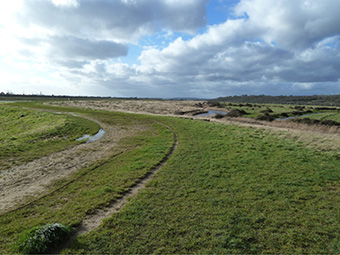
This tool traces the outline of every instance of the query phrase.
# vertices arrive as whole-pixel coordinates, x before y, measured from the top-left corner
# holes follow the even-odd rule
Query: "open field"
[[[90,152],[98,143],[98,149],[111,146],[112,150],[53,183],[41,197],[34,196],[29,199],[29,204],[12,211],[3,212],[0,216],[0,252],[5,253],[18,252],[17,241],[24,231],[36,226],[58,222],[79,229],[86,220],[112,204],[152,171],[165,158],[166,164],[126,206],[109,217],[98,229],[80,235],[64,253],[112,253],[181,253],[340,253],[340,214],[338,209],[340,189],[340,137],[338,133],[329,133],[318,130],[299,130],[300,125],[293,128],[275,126],[275,122],[259,122],[255,120],[238,122],[235,118],[210,121],[163,116],[113,112],[119,110],[168,115],[181,111],[192,111],[197,109],[197,102],[165,102],[157,107],[155,103],[148,102],[132,104],[130,108],[126,102],[112,103],[105,101],[96,103],[66,102],[63,107],[30,103],[17,103],[12,106],[23,106],[61,112],[73,112],[94,120],[106,130],[125,130],[124,135],[115,139],[103,138],[87,148]],[[176,139],[179,144],[170,156],[170,153]],[[50,157],[56,153],[50,152],[43,157]],[[55,118],[66,118],[63,114]]]

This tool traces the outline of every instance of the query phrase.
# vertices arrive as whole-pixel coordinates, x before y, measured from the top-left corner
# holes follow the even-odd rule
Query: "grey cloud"
[[[49,38],[17,38],[19,41],[32,48],[36,47],[41,47],[45,48],[45,56],[50,62],[70,68],[81,68],[85,64],[92,60],[105,59],[110,59],[128,55],[128,47],[126,44],[111,42],[113,41],[100,41],[80,38],[69,36],[54,36]],[[34,53],[27,49],[20,51],[20,55],[28,57],[34,57]]]
[[[156,32],[160,24],[166,28],[178,31],[193,31],[206,24],[205,15],[205,6],[208,1],[204,0],[190,1],[185,4],[177,1],[142,0],[136,1],[104,0],[100,1],[88,0],[80,0],[77,8],[61,8],[54,5],[51,1],[43,0],[25,0],[23,9],[17,16],[21,23],[26,25],[35,24],[48,28],[58,33],[80,37],[86,37],[90,35],[102,38],[108,38],[125,41],[131,41],[146,33]]]
[[[75,79],[80,83],[92,83],[112,91],[113,96],[118,90],[121,96],[181,96],[212,97],[237,94],[293,94],[338,93],[340,88],[340,28],[339,1],[330,0],[314,1],[286,0],[242,0],[236,9],[249,13],[249,19],[230,20],[222,24],[210,27],[206,33],[198,35],[187,41],[178,39],[161,50],[156,48],[145,50],[139,58],[140,65],[129,65],[121,63],[112,64],[108,59],[126,55],[128,50],[126,42],[134,42],[142,35],[146,35],[162,28],[178,31],[193,32],[205,23],[205,10],[206,0],[186,1],[164,0],[143,0],[111,1],[79,0],[79,7],[69,8],[57,7],[47,0],[24,0],[25,7],[23,12],[19,14],[22,23],[40,25],[50,30],[53,35],[44,39],[22,39],[23,43],[31,47],[35,45],[48,45],[47,58],[56,64],[66,67],[63,73],[67,80]],[[303,3],[315,3],[314,9],[310,6],[304,7]]]
[[[247,13],[249,18],[248,23],[258,29],[263,31],[261,35],[268,42],[272,41],[276,42],[280,45],[294,49],[301,49],[306,47],[310,47],[326,37],[330,37],[340,33],[340,17],[338,13],[340,8],[340,2],[332,0],[313,1],[295,0],[278,0],[274,1],[270,0],[242,0],[235,8],[237,14]]]
[[[126,56],[128,51],[128,46],[124,44],[121,44],[109,41],[95,41],[89,40],[73,37],[53,37],[48,40],[51,46],[50,54],[55,57],[57,56],[61,58],[72,59],[81,59],[85,60],[100,59],[104,59],[115,58],[121,56]]]

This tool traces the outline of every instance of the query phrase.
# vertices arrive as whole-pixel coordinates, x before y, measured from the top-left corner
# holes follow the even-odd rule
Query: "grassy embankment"
[[[53,114],[46,112],[42,112],[19,108],[2,105],[0,105],[0,170],[16,165],[24,163],[40,157],[75,145],[81,143],[75,139],[85,134],[95,134],[100,128],[98,124],[92,121],[82,118],[71,116]]]
[[[143,192],[118,214],[112,215],[99,230],[78,238],[72,249],[65,251],[69,253],[111,254],[162,253],[180,254],[199,253],[203,254],[220,253],[277,253],[338,253],[340,249],[340,213],[338,209],[340,188],[339,152],[325,153],[310,148],[292,139],[281,139],[265,130],[162,117],[162,121],[173,127],[179,133],[179,146],[165,167]]]
[[[43,197],[18,210],[0,215],[0,253],[9,253],[18,252],[17,241],[22,233],[33,227],[57,222],[66,225],[74,227],[78,225],[85,217],[93,213],[95,209],[104,207],[123,195],[126,191],[140,179],[144,177],[154,166],[158,164],[169,151],[173,143],[173,133],[165,127],[142,116],[138,116],[116,113],[110,113],[99,111],[94,111],[79,109],[57,108],[29,103],[21,103],[16,105],[47,108],[51,110],[79,112],[95,118],[108,125],[115,125],[125,129],[135,128],[136,126],[140,126],[141,130],[130,137],[120,141],[117,151],[113,151],[111,158],[94,163],[90,167],[82,169],[68,179],[60,180],[51,186],[49,195]]]
[[[116,118],[112,123],[121,120],[132,125],[150,119],[156,119],[174,128],[178,134],[179,144],[177,149],[163,169],[151,183],[119,213],[106,220],[100,229],[78,238],[73,247],[65,252],[98,254],[155,253],[338,253],[340,249],[340,213],[337,206],[340,202],[340,190],[339,151],[324,152],[309,148],[293,139],[281,139],[265,130],[189,120],[164,117],[146,117],[135,115],[98,112],[96,114]],[[152,124],[153,129],[158,130],[158,136],[151,132],[146,132],[139,138],[134,137],[122,142],[122,146],[132,146],[139,144],[138,149],[111,159],[111,170],[105,165],[97,168],[82,170],[89,175],[78,174],[82,179],[71,184],[64,190],[52,195],[36,204],[11,214],[1,216],[2,251],[8,252],[18,234],[29,227],[57,221],[69,225],[76,224],[87,214],[91,214],[96,207],[104,205],[115,199],[124,189],[124,182],[135,179],[134,173],[139,169],[139,164],[145,164],[162,147],[165,152],[170,146],[171,137],[169,131],[158,125]],[[121,172],[117,177],[120,166],[131,170]],[[144,147],[149,150],[139,150]],[[144,169],[151,167],[150,163]]]
[[[334,121],[340,123],[340,113],[334,112],[324,112],[326,113],[322,113],[314,115],[308,116],[308,118],[313,119],[315,119],[323,121],[329,120]]]

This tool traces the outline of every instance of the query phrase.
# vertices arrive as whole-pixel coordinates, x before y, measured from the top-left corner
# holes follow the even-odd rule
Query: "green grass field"
[[[339,151],[324,152],[310,148],[295,139],[281,139],[273,133],[262,129],[167,117],[160,117],[87,110],[79,109],[83,113],[95,117],[112,125],[119,125],[127,128],[138,123],[146,126],[147,130],[120,142],[123,153],[105,162],[100,162],[80,171],[69,179],[56,183],[52,190],[67,182],[71,182],[66,187],[22,209],[0,216],[0,253],[10,253],[17,252],[16,241],[22,232],[35,226],[57,222],[70,226],[77,226],[83,218],[113,201],[132,185],[141,178],[168,153],[174,141],[173,134],[168,129],[154,121],[158,121],[171,127],[177,132],[179,145],[167,164],[149,184],[120,212],[107,219],[99,229],[77,238],[72,246],[63,253],[114,254],[165,254],[190,254],[194,253],[207,254],[217,253],[230,254],[261,253],[340,253],[340,247],[340,195]],[[65,111],[78,111],[75,109],[65,109]]]
[[[85,253],[140,254],[157,253],[186,254],[197,253],[204,254],[221,253],[225,254],[264,253],[337,253],[340,247],[340,213],[338,209],[340,186],[339,159],[307,148],[291,140],[281,140],[267,133],[263,130],[185,120],[163,119],[166,123],[173,126],[180,135],[179,147],[165,168],[140,195],[121,212],[108,219],[100,229],[78,239],[72,248],[65,253]]]

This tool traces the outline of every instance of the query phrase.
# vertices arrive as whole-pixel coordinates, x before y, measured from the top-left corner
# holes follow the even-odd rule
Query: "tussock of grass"
[[[23,233],[18,243],[18,250],[25,254],[43,254],[57,247],[69,237],[72,233],[72,228],[66,226],[59,223],[52,223],[54,224],[49,224],[42,226],[35,227]]]

